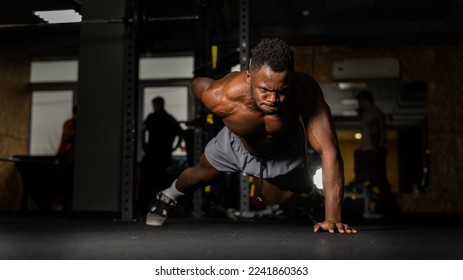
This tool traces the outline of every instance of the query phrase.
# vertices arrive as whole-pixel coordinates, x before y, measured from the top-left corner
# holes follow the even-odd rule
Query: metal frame
[[[121,178],[121,221],[130,221],[133,219],[134,179],[134,175],[136,156],[136,135],[135,131],[137,114],[137,103],[138,61],[138,56],[136,40],[135,23],[125,23],[124,51],[124,71],[123,90],[124,94],[123,98],[122,121]],[[126,15],[131,15],[136,12],[135,5],[133,0],[126,0]]]
[[[239,20],[240,30],[239,37],[240,35],[240,45],[239,49],[240,57],[240,70],[248,70],[249,68],[250,51],[249,46],[249,0],[240,0],[240,8],[239,12],[240,16]],[[250,201],[249,188],[250,184],[249,179],[249,175],[242,173],[238,176],[240,176],[240,211],[250,211],[250,206],[249,199]]]
[[[239,13],[239,25],[240,27],[239,32],[240,40],[239,44],[240,56],[240,69],[245,70],[249,69],[250,52],[249,43],[249,0],[240,0]]]

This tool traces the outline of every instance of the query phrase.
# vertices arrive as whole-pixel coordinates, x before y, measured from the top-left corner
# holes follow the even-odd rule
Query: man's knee
[[[281,188],[270,183],[266,180],[263,180],[262,186],[259,180],[256,180],[256,186],[257,188],[261,188],[262,198],[264,202],[268,205],[279,204],[284,202],[288,200],[293,194],[293,192],[281,189]]]

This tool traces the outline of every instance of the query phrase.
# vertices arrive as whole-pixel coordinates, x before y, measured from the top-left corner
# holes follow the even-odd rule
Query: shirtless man
[[[278,39],[264,39],[255,47],[249,71],[233,72],[218,80],[203,77],[197,78],[192,82],[192,94],[199,100],[213,113],[222,118],[225,126],[207,145],[198,165],[185,169],[171,187],[157,194],[157,199],[147,216],[146,225],[162,225],[165,221],[169,211],[176,203],[178,197],[196,190],[217,179],[222,172],[243,172],[251,176],[262,179],[263,198],[265,199],[265,190],[273,187],[281,190],[312,195],[316,190],[311,182],[306,164],[306,140],[321,156],[322,162],[325,211],[325,220],[315,224],[313,229],[315,233],[321,230],[344,233],[356,233],[354,229],[341,221],[341,207],[343,196],[343,163],[331,117],[330,110],[317,83],[307,75],[294,71],[293,56],[290,47],[284,42]]]

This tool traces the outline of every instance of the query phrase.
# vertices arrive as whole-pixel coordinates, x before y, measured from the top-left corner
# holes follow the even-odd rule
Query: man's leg
[[[185,169],[169,188],[166,189],[157,194],[157,200],[151,208],[147,215],[146,224],[151,225],[162,225],[166,220],[170,210],[175,206],[178,198],[188,193],[194,192],[196,190],[207,185],[211,182],[219,178],[220,174],[208,161],[204,154],[200,158],[199,162],[196,166]]]
[[[307,169],[303,166],[302,168],[294,170],[287,174],[275,178],[262,180],[262,184],[260,178],[254,178],[254,180],[257,191],[266,205],[274,205],[278,204],[288,217],[294,218],[298,218],[302,216],[308,215],[312,221],[322,219],[324,216],[324,198],[322,192],[315,187]]]
[[[268,186],[272,186],[279,189],[281,191],[289,191],[293,193],[303,194],[307,194],[307,195],[315,193],[317,189],[314,184],[308,170],[304,165],[284,175],[269,179],[264,179],[264,188]]]
[[[260,188],[261,189],[262,197],[263,202],[268,205],[280,204],[288,200],[293,194],[293,192],[280,190],[278,187],[266,180],[263,180],[262,185],[259,180],[260,179],[256,178],[254,180],[256,188]]]
[[[263,190],[266,188],[277,188],[280,192],[280,198],[283,201],[279,203],[283,207],[285,202],[290,202],[292,203],[297,202],[301,205],[300,213],[294,213],[293,216],[304,216],[308,215],[311,221],[315,223],[324,219],[325,210],[324,207],[324,198],[322,190],[318,189],[315,185],[306,167],[302,167],[291,172],[279,178],[270,179],[264,180]],[[264,195],[265,197],[265,190]]]

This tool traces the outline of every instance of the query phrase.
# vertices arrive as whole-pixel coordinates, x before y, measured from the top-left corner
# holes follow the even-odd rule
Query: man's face
[[[250,85],[251,95],[257,107],[265,114],[277,114],[285,102],[291,91],[292,75],[287,69],[282,72],[273,72],[268,65],[264,65],[261,69],[252,71],[253,70],[247,71],[246,76],[247,81]]]

